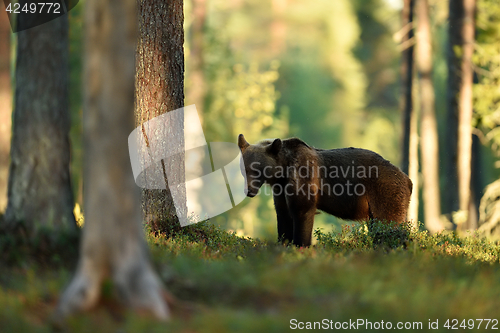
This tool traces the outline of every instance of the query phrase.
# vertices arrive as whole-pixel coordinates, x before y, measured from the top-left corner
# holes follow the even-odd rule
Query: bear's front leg
[[[293,220],[293,243],[297,246],[310,246],[314,221],[316,210],[315,198],[308,198],[308,200],[302,196],[295,195],[291,196],[287,196],[287,204],[289,212]]]
[[[282,241],[283,244],[290,243],[293,241],[294,230],[293,228],[294,224],[289,212],[286,200],[284,193],[273,193],[274,204],[277,216],[278,232],[278,241]]]
[[[312,232],[316,210],[317,209],[313,208],[305,211],[300,211],[293,214],[293,218],[294,222],[293,227],[294,227],[293,234],[293,243],[297,246],[310,246],[311,244]]]
[[[304,191],[303,188],[310,189],[310,179],[300,179],[294,183],[295,185],[294,192],[286,192],[286,202],[288,207],[288,211],[293,220],[293,243],[297,246],[310,246],[312,233],[314,222],[314,215],[316,215],[317,198],[317,192],[308,191]]]

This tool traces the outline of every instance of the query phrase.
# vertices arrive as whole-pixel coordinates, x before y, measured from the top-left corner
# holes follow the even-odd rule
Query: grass
[[[378,223],[369,231],[363,224],[346,225],[340,233],[326,233],[316,229],[317,245],[310,248],[298,248],[236,236],[219,229],[207,222],[178,230],[169,237],[149,233],[148,238],[153,262],[164,284],[179,302],[169,323],[159,323],[149,318],[132,314],[120,315],[105,307],[74,317],[68,321],[67,332],[115,332],[119,329],[124,332],[278,332],[287,331],[294,325],[318,322],[325,325],[360,320],[376,323],[420,322],[426,331],[430,322],[438,322],[439,331],[449,331],[443,326],[447,319],[457,319],[459,329],[463,319],[499,319],[500,297],[500,246],[472,234],[462,238],[453,233],[433,235],[412,229],[409,225],[395,226]],[[25,263],[0,267],[0,332],[51,332],[50,318],[59,294],[71,277],[74,263],[52,266]],[[360,331],[370,331],[370,327],[360,326]]]

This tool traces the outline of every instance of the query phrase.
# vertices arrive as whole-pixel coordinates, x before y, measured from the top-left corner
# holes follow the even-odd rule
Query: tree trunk
[[[447,96],[446,134],[445,143],[447,152],[444,156],[445,180],[445,186],[447,193],[444,199],[444,213],[449,214],[453,223],[454,212],[458,211],[459,207],[458,175],[457,162],[458,122],[459,104],[459,99],[462,81],[461,80],[461,59],[456,48],[461,48],[463,43],[462,34],[463,0],[457,0],[455,1],[449,1],[449,20],[448,43],[447,55],[448,71]]]
[[[8,16],[2,13],[0,16],[0,213],[5,211],[7,203],[7,188],[8,180],[9,160],[11,132],[12,98],[10,70],[10,28]]]
[[[463,43],[461,51],[462,55],[461,64],[461,83],[459,95],[458,140],[458,158],[457,162],[459,195],[459,208],[464,220],[458,226],[459,230],[463,231],[471,228],[470,217],[471,183],[471,160],[472,138],[472,113],[473,109],[472,100],[473,69],[472,64],[472,58],[474,51],[475,29],[475,0],[463,0],[464,13],[462,29]]]
[[[477,135],[473,135],[472,146],[472,150],[471,181],[471,207],[469,215],[469,228],[473,230],[477,229],[479,225],[479,212],[480,202],[482,197],[483,191],[483,179],[481,173],[484,167],[482,161],[482,155],[481,151],[482,147],[480,140]]]
[[[435,99],[432,78],[432,58],[431,35],[431,26],[429,14],[428,0],[417,0],[416,12],[418,20],[417,31],[417,42],[416,63],[419,76],[420,88],[421,126],[421,144],[423,183],[424,216],[426,228],[432,232],[437,232],[443,229],[440,219],[440,202],[438,168],[438,144],[437,127],[435,113]]]
[[[401,168],[404,173],[409,174],[410,164],[410,152],[411,130],[411,123],[413,107],[412,91],[413,73],[413,64],[414,48],[410,41],[414,38],[413,27],[413,16],[414,0],[405,0],[402,12],[402,30],[406,31],[407,28],[409,32],[404,35],[401,41],[401,45],[405,45],[405,49],[402,51],[401,70],[402,94],[401,103],[401,107],[403,118],[402,156]]]
[[[413,112],[411,114],[410,126],[410,130],[409,155],[409,172],[408,174],[413,183],[413,188],[411,196],[410,201],[408,212],[408,220],[412,222],[415,227],[419,228],[418,221],[419,193],[420,188],[419,165],[419,144],[418,125],[419,117],[418,112],[419,108],[415,107]],[[416,95],[416,84],[414,88],[414,95]]]
[[[76,229],[75,219],[73,213],[73,198],[70,183],[69,167],[70,153],[69,137],[70,121],[68,106],[68,25],[67,14],[46,23],[18,33],[15,98],[15,108],[13,116],[13,132],[11,148],[11,159],[8,189],[8,203],[5,215],[5,221],[8,228],[24,225],[29,235],[33,236],[41,226],[60,232],[67,229]],[[29,19],[28,15],[19,15],[19,22]]]
[[[86,310],[97,304],[100,297],[102,285],[105,279],[111,279],[122,302],[135,309],[151,311],[157,318],[167,319],[169,315],[168,308],[162,296],[161,283],[150,265],[140,217],[139,190],[134,181],[127,144],[129,135],[134,128],[134,75],[135,65],[137,14],[134,0],[115,2],[96,0],[87,0],[84,17],[86,27],[84,69],[84,146],[85,150],[84,169],[84,189],[85,221],[79,261],[76,274],[69,286],[62,296],[56,314],[58,320],[77,311]]]
[[[400,45],[405,48],[402,50],[401,73],[402,91],[401,106],[403,122],[402,149],[402,161],[401,163],[402,171],[408,174],[413,183],[413,189],[407,216],[408,220],[412,222],[418,228],[418,207],[419,185],[418,136],[418,116],[413,107],[413,81],[414,59],[414,48],[413,43],[414,35],[413,24],[414,0],[405,0],[403,5],[402,14],[402,30],[404,34]]]
[[[450,1],[449,10],[448,74],[448,99],[446,144],[447,150],[445,168],[447,194],[445,204],[445,212],[451,214],[453,222],[457,224],[458,229],[463,231],[469,228],[469,213],[471,177],[472,117],[472,92],[473,78],[472,57],[474,50],[475,28],[474,14],[475,10],[475,0],[457,0]]]
[[[167,3],[157,0],[141,0],[138,7],[139,27],[139,33],[136,60],[137,64],[136,81],[136,125],[141,126],[146,122],[164,113],[184,107],[184,57],[183,4],[182,0],[172,0]],[[183,156],[162,160],[163,171],[166,183],[166,190],[143,190],[142,202],[145,221],[152,224],[153,229],[162,232],[167,232],[172,228],[176,228],[180,226],[166,176],[175,169],[180,176],[184,176],[184,170]]]

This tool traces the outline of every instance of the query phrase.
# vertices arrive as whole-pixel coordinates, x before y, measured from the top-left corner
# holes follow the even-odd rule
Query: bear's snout
[[[248,192],[247,195],[248,197],[252,198],[256,196],[256,193],[250,192]]]
[[[251,190],[247,187],[246,189],[245,187],[245,192],[246,196],[252,198],[256,196],[257,194],[258,193]]]

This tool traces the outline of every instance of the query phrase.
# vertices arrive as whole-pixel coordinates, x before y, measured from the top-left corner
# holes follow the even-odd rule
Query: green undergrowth
[[[407,222],[399,225],[376,222],[369,228],[365,225],[354,224],[350,225],[344,225],[340,233],[324,233],[320,230],[315,230],[315,236],[318,240],[321,247],[333,251],[341,253],[356,252],[365,252],[399,250],[403,249],[413,254],[424,254],[440,257],[454,257],[466,259],[471,262],[476,261],[494,263],[499,263],[500,257],[500,245],[469,231],[466,235],[460,236],[455,232],[447,231],[432,235],[425,231],[421,231]]]
[[[59,229],[55,233],[51,227],[39,226],[34,230],[21,221],[12,226],[6,226],[2,220],[3,216],[0,216],[0,264],[4,264],[10,266],[25,266],[34,263],[44,266],[49,266],[53,267],[63,265],[68,262],[76,261],[78,257],[78,245],[81,235],[80,230],[75,228]]]
[[[321,325],[361,320],[381,323],[422,323],[422,330],[427,331],[429,323],[438,321],[438,331],[449,331],[444,326],[447,319],[457,319],[460,325],[464,319],[499,319],[500,297],[500,278],[499,245],[472,234],[461,237],[452,232],[430,235],[409,225],[396,226],[377,222],[369,227],[359,224],[345,225],[339,233],[327,233],[320,230],[315,231],[316,244],[308,248],[299,248],[256,239],[244,238],[225,231],[207,222],[172,231],[168,234],[146,233],[153,264],[165,286],[182,307],[173,309],[173,319],[167,323],[159,323],[150,318],[131,314],[124,316],[113,315],[113,311],[99,309],[70,319],[66,330],[70,332],[165,332],[278,332],[289,331],[294,324],[320,321]],[[21,268],[5,267],[0,278],[0,332],[51,332],[50,317],[59,294],[71,277],[73,271],[63,268],[49,269],[35,265]],[[361,331],[376,331],[362,325],[356,328]]]

